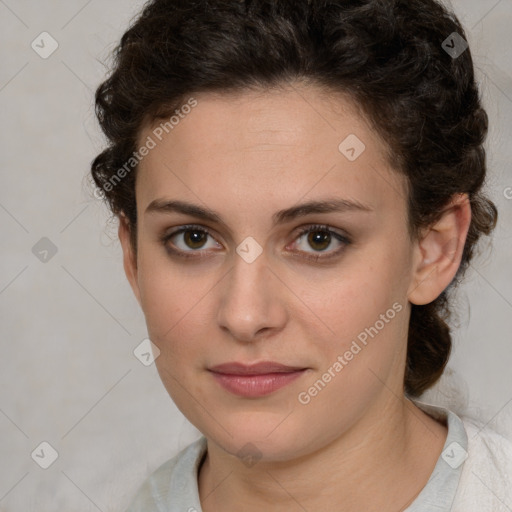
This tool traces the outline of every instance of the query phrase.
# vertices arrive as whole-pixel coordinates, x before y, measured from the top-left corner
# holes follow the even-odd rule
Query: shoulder
[[[187,446],[176,455],[162,464],[143,482],[126,512],[171,512],[175,510],[187,510],[192,507],[198,498],[197,489],[197,468],[206,450],[206,438],[201,438]]]
[[[468,437],[468,454],[463,466],[453,510],[457,512],[476,510],[487,510],[509,512],[512,508],[512,433],[508,436],[499,433],[483,423],[468,417],[461,417]]]

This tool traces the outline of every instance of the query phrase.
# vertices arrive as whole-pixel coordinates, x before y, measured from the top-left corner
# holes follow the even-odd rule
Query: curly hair
[[[405,176],[408,188],[408,228],[412,237],[418,237],[422,229],[436,222],[454,194],[468,193],[472,217],[458,272],[448,287],[431,304],[411,306],[404,387],[406,395],[417,397],[434,384],[443,373],[451,351],[449,291],[459,282],[472,258],[476,244],[482,234],[489,235],[497,223],[497,208],[482,192],[486,174],[486,158],[483,144],[488,130],[488,117],[481,104],[470,49],[466,49],[459,55],[450,55],[443,44],[455,32],[465,40],[465,33],[457,17],[436,0],[151,0],[123,36],[115,52],[113,70],[96,91],[96,115],[110,145],[91,163],[92,177],[114,215],[124,215],[128,221],[133,249],[137,250],[137,210],[135,196],[136,166],[112,187],[112,179],[134,154],[141,129],[148,123],[169,115],[196,92],[242,92],[249,89],[262,90],[301,80],[322,87],[329,91],[345,93],[355,100],[388,147],[390,161],[394,169]]]

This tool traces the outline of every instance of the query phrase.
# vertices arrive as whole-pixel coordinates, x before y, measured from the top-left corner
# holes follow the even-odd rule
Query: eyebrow
[[[281,210],[275,213],[272,218],[273,226],[294,220],[298,218],[312,214],[323,213],[330,213],[334,212],[339,213],[350,211],[373,212],[372,208],[357,201],[337,198],[331,199],[317,200],[304,203]],[[192,216],[207,221],[213,222],[225,226],[226,225],[221,216],[214,211],[191,203],[176,200],[156,199],[151,202],[145,210],[145,214],[152,213],[157,213],[166,214],[174,212]]]

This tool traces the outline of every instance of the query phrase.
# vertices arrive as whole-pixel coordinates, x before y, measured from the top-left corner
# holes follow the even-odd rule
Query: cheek
[[[322,375],[319,388],[327,381],[331,390],[340,387],[329,400],[346,402],[357,398],[359,391],[363,394],[371,392],[372,388],[383,386],[379,379],[386,381],[390,373],[399,369],[406,350],[408,320],[404,266],[391,247],[380,243],[379,249],[374,248],[365,255],[361,254],[357,262],[345,274],[343,269],[337,279],[308,297],[310,309],[317,312],[322,321],[315,324],[321,328],[322,335],[317,336],[305,317],[303,328],[315,346],[315,350],[323,366],[318,370]],[[400,254],[400,248],[396,247],[396,254]],[[331,394],[322,392],[325,398]]]
[[[377,250],[369,250],[367,255],[362,254],[358,255],[355,264],[340,267],[340,271],[331,280],[322,282],[322,286],[315,286],[314,291],[310,288],[305,295],[305,304],[322,320],[323,330],[329,337],[334,339],[334,345],[341,343],[337,348],[342,349],[346,343],[362,334],[361,338],[364,338],[365,329],[369,328],[378,322],[378,328],[382,327],[383,320],[387,328],[389,318],[394,319],[396,312],[393,308],[393,304],[398,303],[404,308],[407,288],[403,271],[403,266],[393,257],[386,256],[389,252],[382,246]]]
[[[327,440],[341,430],[347,429],[359,418],[363,416],[368,406],[376,401],[385,388],[399,389],[403,377],[402,371],[406,348],[407,311],[402,301],[395,301],[385,286],[382,291],[369,287],[362,293],[357,294],[353,288],[347,285],[346,289],[340,286],[338,294],[330,292],[333,301],[321,310],[328,315],[326,320],[335,334],[330,333],[320,338],[315,336],[310,332],[309,337],[315,346],[314,350],[320,362],[315,373],[306,379],[299,390],[297,409],[309,417],[331,418],[324,423],[330,425],[322,434]],[[366,285],[375,284],[371,279]]]
[[[155,363],[163,383],[171,397],[180,404],[190,398],[190,393],[197,397],[200,392],[195,376],[198,371],[202,371],[205,365],[206,347],[212,342],[205,337],[214,333],[211,303],[215,283],[218,277],[202,272],[173,263],[165,256],[151,254],[140,258],[139,285],[141,292],[141,304],[145,317],[149,338],[160,349],[160,354]]]
[[[145,317],[149,338],[160,349],[160,354],[155,363],[161,379],[168,393],[182,410],[181,404],[189,402],[190,394],[198,397],[200,390],[194,375],[203,366],[205,332],[209,331],[203,326],[212,322],[206,318],[202,306],[212,285],[205,284],[205,279],[195,280],[184,276],[174,269],[166,272],[154,267],[141,280],[141,302]]]
[[[141,298],[141,304],[152,341],[162,350],[166,350],[172,340],[177,339],[177,333],[181,331],[181,340],[185,334],[184,330],[191,326],[190,318],[197,314],[201,309],[201,302],[211,289],[213,285],[204,272],[194,272],[192,268],[174,263],[170,259],[165,253],[165,251],[148,246],[141,248],[139,262],[138,279]]]

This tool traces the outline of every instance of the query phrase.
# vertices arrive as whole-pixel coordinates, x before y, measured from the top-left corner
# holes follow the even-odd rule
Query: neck
[[[223,510],[227,512],[242,510],[248,512],[259,511],[263,508],[268,512],[298,509],[319,510],[323,507],[342,512],[401,510],[413,501],[428,481],[446,440],[447,429],[404,397],[400,400],[388,392],[390,399],[378,410],[370,411],[342,435],[319,450],[298,459],[275,462],[260,461],[252,467],[245,467],[239,459],[227,453],[212,441],[208,439],[208,453],[199,471],[199,491],[204,512]]]

